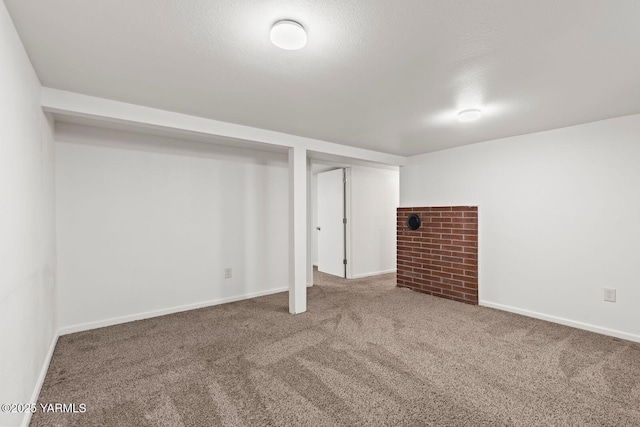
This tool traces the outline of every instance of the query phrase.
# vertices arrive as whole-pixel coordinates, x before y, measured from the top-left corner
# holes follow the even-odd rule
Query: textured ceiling
[[[4,0],[44,86],[335,142],[394,154],[411,155],[507,136],[549,129],[640,112],[640,2],[633,0],[520,0],[405,0],[401,1],[379,0],[326,1],[238,0]],[[296,19],[308,29],[308,45],[300,51],[282,51],[269,42],[270,25],[282,18]],[[479,107],[485,114],[479,122],[458,123],[457,111]]]

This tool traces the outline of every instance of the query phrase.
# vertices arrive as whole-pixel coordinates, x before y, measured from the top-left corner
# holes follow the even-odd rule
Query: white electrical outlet
[[[604,301],[612,302],[616,302],[616,289],[612,288],[604,288]]]
[[[225,279],[233,278],[232,277],[232,268],[226,268],[224,269]]]

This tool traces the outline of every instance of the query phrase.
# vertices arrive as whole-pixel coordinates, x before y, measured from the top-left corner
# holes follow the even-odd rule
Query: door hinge
[[[347,265],[347,259],[343,259],[343,264],[346,265]]]
[[[347,218],[343,218],[343,224],[347,224]]]

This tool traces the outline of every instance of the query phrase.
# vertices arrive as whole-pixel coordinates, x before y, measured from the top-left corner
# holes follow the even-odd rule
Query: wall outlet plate
[[[232,277],[232,268],[226,268],[224,269],[225,279],[233,278]]]
[[[616,289],[612,288],[604,288],[604,301],[612,302],[616,302]]]

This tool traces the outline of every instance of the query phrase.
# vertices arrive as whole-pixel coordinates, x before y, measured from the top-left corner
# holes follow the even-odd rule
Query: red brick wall
[[[477,207],[463,206],[451,207],[414,207],[397,209],[397,286],[440,297],[470,304],[478,304],[477,255],[478,232],[477,217]],[[411,213],[419,214],[422,224],[417,230],[410,230],[405,223]]]

